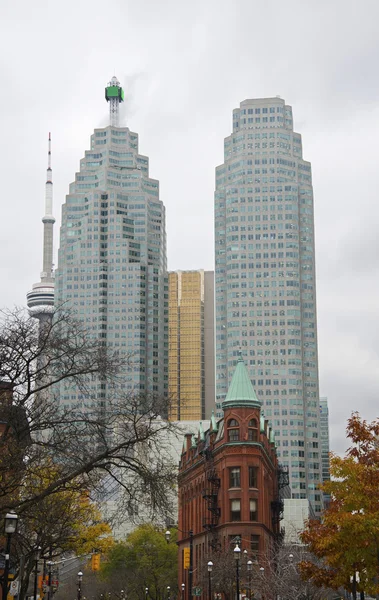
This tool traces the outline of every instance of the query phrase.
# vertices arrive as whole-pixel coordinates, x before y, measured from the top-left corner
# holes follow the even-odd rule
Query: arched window
[[[251,419],[248,424],[248,440],[250,441],[254,441],[254,442],[258,441],[258,429],[257,420],[255,419]]]
[[[235,441],[239,441],[239,424],[237,420],[235,419],[230,419],[228,422],[227,426],[228,430],[228,441],[234,442]]]

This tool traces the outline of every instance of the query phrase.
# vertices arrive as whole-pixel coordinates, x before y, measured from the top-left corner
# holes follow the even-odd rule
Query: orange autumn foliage
[[[332,454],[330,464],[331,480],[320,486],[323,491],[331,496],[330,504],[323,514],[321,521],[309,520],[306,528],[301,535],[302,541],[317,559],[313,561],[302,561],[299,566],[302,576],[317,585],[336,589],[343,587],[353,592],[351,578],[354,573],[359,573],[359,582],[355,591],[364,591],[373,595],[379,594],[379,419],[370,423],[361,419],[358,413],[353,413],[347,424],[347,437],[353,442],[343,458]]]

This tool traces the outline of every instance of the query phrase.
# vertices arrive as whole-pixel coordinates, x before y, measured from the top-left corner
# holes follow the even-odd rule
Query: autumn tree
[[[301,538],[317,560],[304,560],[299,564],[303,577],[312,581],[315,585],[330,587],[336,590],[341,587],[351,591],[355,600],[358,592],[366,592],[372,595],[379,594],[379,437],[379,419],[370,423],[362,419],[358,413],[353,413],[347,424],[347,437],[353,442],[343,458],[331,454],[330,466],[331,480],[325,483],[321,489],[331,496],[330,504],[323,514],[322,520],[309,520]]]
[[[100,552],[107,552],[114,542],[109,525],[103,521],[100,512],[94,503],[90,501],[88,494],[77,491],[70,490],[58,492],[40,501],[36,506],[24,511],[20,520],[13,550],[15,562],[19,564],[22,556],[24,565],[19,596],[19,600],[23,600],[30,585],[30,580],[34,578],[34,574],[36,555],[36,549],[40,548],[40,555],[52,560],[68,552],[78,555],[89,554],[96,548]],[[57,469],[52,465],[46,465],[47,468],[42,469],[37,480],[34,485],[46,486],[46,480],[52,480],[56,475]]]
[[[12,388],[12,403],[3,402],[0,395],[1,421],[6,424],[0,437],[0,513],[14,508],[21,517],[52,495],[67,491],[105,491],[117,485],[122,492],[123,514],[142,502],[151,516],[166,511],[176,479],[175,467],[170,459],[168,433],[176,428],[162,417],[168,414],[169,404],[168,399],[154,394],[125,394],[122,385],[125,373],[130,367],[130,357],[104,345],[102,341],[88,335],[82,323],[71,313],[61,308],[52,315],[52,320],[40,328],[37,320],[20,309],[0,312],[0,381]],[[60,393],[62,386],[81,390],[84,400],[74,406],[61,402]],[[52,460],[57,467],[56,477],[39,484],[40,468]],[[97,401],[94,382],[105,380],[109,393],[104,404]]]
[[[126,597],[138,600],[167,600],[167,586],[171,587],[171,597],[175,598],[178,592],[177,579],[177,559],[178,551],[176,543],[176,532],[172,529],[172,539],[167,543],[164,532],[152,524],[145,524],[140,526],[127,536],[125,542],[119,542],[110,549],[101,571],[101,578],[107,582],[109,592],[116,594],[123,588]]]

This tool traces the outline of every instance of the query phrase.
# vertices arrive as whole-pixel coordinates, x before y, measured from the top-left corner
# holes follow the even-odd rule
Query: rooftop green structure
[[[113,76],[107,87],[105,89],[105,98],[108,103],[109,101],[110,115],[110,125],[115,127],[119,127],[119,104],[124,101],[124,91],[119,82],[116,76]]]

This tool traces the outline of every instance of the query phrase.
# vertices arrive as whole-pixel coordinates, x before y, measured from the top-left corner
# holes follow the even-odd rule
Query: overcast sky
[[[0,4],[1,135],[0,306],[25,305],[25,294],[38,279],[42,266],[42,223],[48,131],[52,131],[55,229],[55,253],[58,246],[61,206],[95,127],[107,125],[108,112],[103,88],[115,72],[124,87],[127,100],[123,108],[123,123],[139,134],[140,152],[150,157],[150,175],[160,180],[161,197],[167,209],[168,269],[214,269],[213,210],[214,168],[223,161],[223,138],[231,133],[232,111],[243,99],[281,95],[293,108],[295,130],[302,134],[304,158],[312,163],[316,219],[320,391],[329,398],[332,449],[341,453],[346,447],[345,422],[354,409],[370,420],[378,415],[379,362],[378,351],[379,234],[378,171],[379,77],[378,0],[74,0],[3,0]]]

